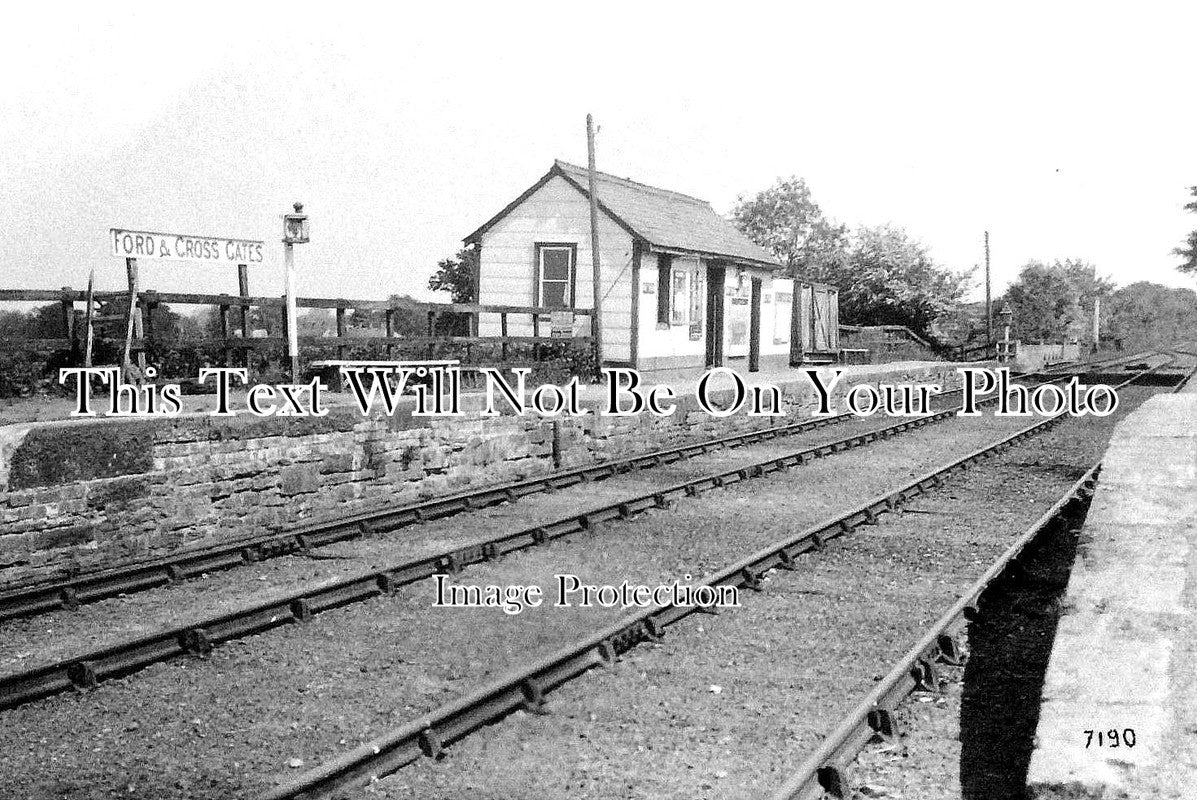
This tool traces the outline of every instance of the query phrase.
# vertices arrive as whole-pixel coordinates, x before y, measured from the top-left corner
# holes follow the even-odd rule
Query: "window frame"
[[[569,254],[569,275],[568,280],[548,279],[549,283],[567,283],[567,303],[560,308],[572,310],[576,308],[577,255],[578,247],[576,242],[534,242],[534,251],[533,307],[541,308],[557,308],[547,306],[544,301],[544,295],[543,291],[546,280],[543,273],[543,255],[546,250],[567,250]]]
[[[693,289],[693,269],[686,267],[672,267],[671,272],[669,303],[670,307],[670,316],[669,321],[671,326],[688,326],[690,322],[691,300]],[[680,296],[684,298],[682,303],[678,303],[679,292],[677,288],[681,286]],[[683,279],[679,285],[679,278]]]

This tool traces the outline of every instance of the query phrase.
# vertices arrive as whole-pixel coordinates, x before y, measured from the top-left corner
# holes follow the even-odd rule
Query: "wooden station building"
[[[602,343],[605,363],[648,371],[701,369],[717,365],[756,370],[760,365],[781,366],[801,360],[832,361],[838,353],[838,301],[835,287],[802,283],[796,300],[791,279],[783,276],[783,266],[700,199],[597,172],[602,292]],[[593,308],[593,292],[588,170],[558,160],[544,176],[463,241],[480,249],[474,301],[486,305],[532,306],[564,312],[545,315],[541,326],[551,324],[555,335],[591,335],[589,317],[569,315],[569,310]],[[507,335],[531,335],[532,320],[511,321]],[[479,336],[499,335],[497,321],[479,321]]]

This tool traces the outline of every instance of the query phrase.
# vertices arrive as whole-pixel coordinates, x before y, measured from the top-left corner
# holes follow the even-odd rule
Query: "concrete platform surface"
[[[1197,393],[1153,397],[1119,424],[1107,450],[1096,496],[1084,526],[1044,684],[1035,747],[1028,773],[1028,796],[1037,800],[1136,798],[1197,798],[1197,606]]]

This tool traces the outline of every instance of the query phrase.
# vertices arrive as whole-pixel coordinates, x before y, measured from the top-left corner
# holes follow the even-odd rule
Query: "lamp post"
[[[288,339],[287,345],[290,362],[292,383],[297,383],[299,374],[299,359],[295,285],[296,279],[294,260],[293,245],[309,242],[309,225],[307,215],[303,214],[303,203],[295,202],[294,213],[284,215],[284,233],[283,237],[286,280],[286,315]]]
[[[1011,332],[1013,312],[1008,302],[1007,302],[999,313],[1003,327],[1003,338],[998,349],[998,359],[999,363],[1007,363],[1013,360],[1014,354],[1012,350]]]

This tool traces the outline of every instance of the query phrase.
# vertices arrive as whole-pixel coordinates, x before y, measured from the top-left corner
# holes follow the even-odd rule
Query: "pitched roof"
[[[778,262],[763,249],[751,241],[730,222],[717,214],[708,202],[679,193],[650,186],[596,171],[596,186],[600,208],[630,234],[658,248],[720,257],[778,268]],[[560,176],[588,199],[588,169],[557,160],[540,181],[467,238],[466,242],[478,241],[482,234],[502,219],[553,177]]]

